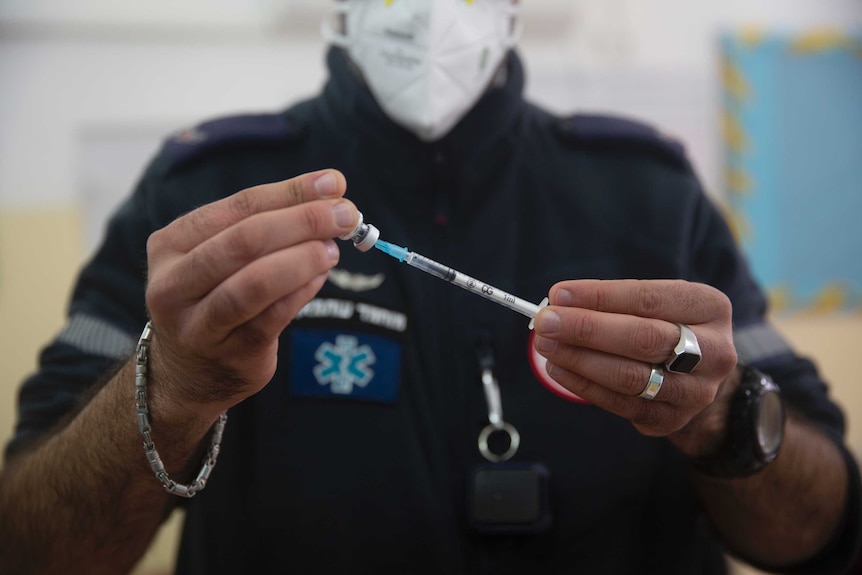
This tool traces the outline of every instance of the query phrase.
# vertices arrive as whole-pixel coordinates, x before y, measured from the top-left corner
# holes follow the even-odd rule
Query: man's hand
[[[347,186],[341,173],[329,170],[300,176],[281,182],[253,187],[188,213],[150,236],[147,246],[149,269],[146,301],[154,326],[150,376],[163,405],[179,405],[212,419],[220,412],[264,388],[276,371],[278,335],[324,284],[329,270],[338,262],[339,250],[332,239],[353,229],[359,220],[355,205],[342,198]]]
[[[537,351],[546,357],[548,374],[572,392],[604,409],[627,419],[644,435],[666,436],[688,455],[704,454],[715,448],[722,438],[729,397],[738,382],[736,353],[732,338],[731,304],[725,295],[710,286],[682,281],[624,281],[574,280],[557,283],[550,291],[550,305],[539,313],[535,326]],[[665,372],[663,386],[652,401],[637,397],[645,388],[653,366],[662,365],[671,355],[680,335],[677,323],[688,324],[697,337],[704,358],[690,374]]]
[[[149,272],[146,300],[155,330],[151,347],[148,390],[153,439],[169,475],[182,483],[198,468],[195,454],[219,413],[265,387],[275,371],[278,336],[305,303],[315,295],[338,259],[338,250],[331,238],[350,232],[358,222],[357,208],[342,198],[347,185],[342,174],[331,170],[307,174],[282,182],[254,187],[191,212],[151,235],[147,244]],[[177,502],[160,486],[143,451],[134,410],[135,363],[128,361],[68,423],[30,451],[19,455],[0,475],[0,571],[20,573],[128,573],[147,548],[166,513]]]

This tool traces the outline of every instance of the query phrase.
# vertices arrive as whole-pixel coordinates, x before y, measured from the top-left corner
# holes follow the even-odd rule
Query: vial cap
[[[354,246],[362,252],[368,252],[375,244],[380,236],[380,230],[371,224],[366,224],[367,229],[365,234],[361,237],[354,238]]]

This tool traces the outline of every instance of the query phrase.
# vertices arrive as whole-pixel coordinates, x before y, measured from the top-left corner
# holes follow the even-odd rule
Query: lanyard
[[[480,432],[478,439],[478,447],[481,454],[485,459],[493,463],[507,461],[516,454],[520,444],[520,435],[516,428],[504,420],[500,388],[493,371],[494,363],[493,352],[489,341],[483,339],[478,342],[477,353],[481,374],[481,380],[488,410],[488,417],[489,423]],[[493,434],[504,434],[508,436],[508,448],[501,453],[497,453],[489,447],[489,440]]]

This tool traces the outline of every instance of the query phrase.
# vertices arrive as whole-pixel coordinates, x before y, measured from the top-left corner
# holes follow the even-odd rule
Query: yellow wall
[[[5,443],[12,431],[16,388],[23,377],[34,369],[38,349],[61,328],[69,290],[81,261],[80,222],[76,210],[0,213],[0,367],[0,443]],[[862,314],[840,316],[813,316],[799,315],[775,320],[779,328],[797,349],[805,352],[817,360],[838,401],[844,406],[849,418],[849,441],[856,454],[862,453],[862,387],[857,383],[862,371]],[[177,512],[162,531],[155,545],[136,571],[138,575],[169,572],[176,547],[176,538],[182,517]]]
[[[14,427],[16,389],[21,380],[35,368],[38,350],[62,328],[70,287],[80,266],[82,249],[80,219],[76,210],[71,209],[63,211],[0,212],[0,367],[0,444],[5,445]],[[153,548],[136,570],[136,575],[153,575],[170,572],[176,550],[176,539],[183,516],[177,511],[161,531]]]
[[[68,298],[69,287],[81,258],[79,223],[76,212],[0,213],[0,367],[0,437],[4,442],[11,433],[14,422],[14,406],[15,390],[21,378],[35,368],[38,348],[62,327],[64,305]]]

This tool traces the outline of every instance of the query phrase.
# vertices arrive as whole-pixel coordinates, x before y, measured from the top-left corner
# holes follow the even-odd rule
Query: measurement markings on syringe
[[[514,304],[516,300],[515,301],[515,297],[492,286],[488,284],[483,284],[480,290],[483,294],[490,296],[494,295],[496,289],[497,297],[501,298],[506,302]],[[475,285],[475,283],[471,280],[468,284],[472,289]]]

